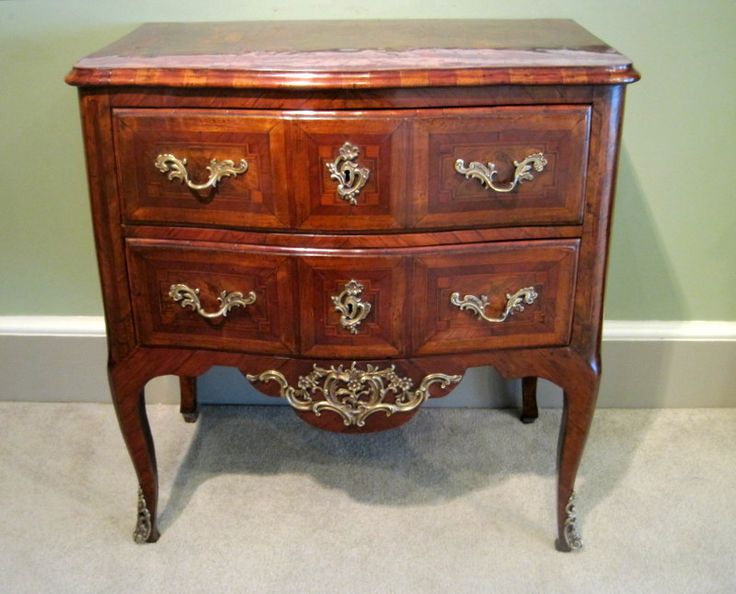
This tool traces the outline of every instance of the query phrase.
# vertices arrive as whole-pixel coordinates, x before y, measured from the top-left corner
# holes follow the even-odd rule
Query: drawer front
[[[417,309],[412,327],[415,354],[435,354],[468,352],[497,348],[565,345],[570,336],[579,239],[527,242],[517,242],[455,247],[416,257],[414,263],[412,292],[422,304]]]
[[[452,247],[395,249],[376,256],[361,250],[330,250],[302,253],[282,249],[203,243],[195,245],[163,240],[128,239],[127,248],[134,316],[140,344],[220,349],[271,354],[296,354],[318,358],[371,358],[467,352],[496,348],[563,345],[569,341],[579,240],[575,239],[464,245]]]
[[[177,242],[128,239],[127,252],[134,317],[140,344],[222,349],[270,354],[291,354],[296,352],[297,324],[293,286],[296,270],[294,261],[288,257],[251,246],[247,251],[237,246],[191,246]]]
[[[309,231],[366,231],[544,224],[576,224],[582,221],[590,116],[589,106],[531,106],[460,109],[354,112],[275,112],[175,109],[115,109],[113,114],[118,179],[125,221],[132,222],[210,225],[235,228],[298,229]]]
[[[313,230],[375,230],[405,227],[406,211],[405,195],[407,136],[406,119],[393,112],[363,113],[353,114],[320,112],[308,115],[287,114],[292,131],[290,171],[297,207],[298,228]]]
[[[291,225],[287,192],[284,121],[273,115],[243,112],[193,110],[116,109],[113,115],[118,177],[125,219],[130,222],[163,222],[243,227],[287,228]],[[189,188],[187,182],[194,186],[211,186],[198,189]]]
[[[405,311],[408,258],[399,255],[375,256],[341,251],[299,258],[299,277],[302,351],[306,356],[348,358],[396,356],[405,352],[405,329],[408,318]]]
[[[445,110],[435,115],[419,115],[413,123],[412,134],[414,145],[413,192],[413,226],[423,228],[578,223],[582,221],[591,109],[587,106],[528,106]]]

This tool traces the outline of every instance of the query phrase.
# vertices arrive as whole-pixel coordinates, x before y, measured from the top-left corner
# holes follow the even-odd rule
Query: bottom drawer
[[[296,352],[296,327],[294,295],[291,284],[295,276],[295,263],[291,257],[250,246],[245,248],[235,245],[199,244],[195,245],[166,241],[130,239],[127,243],[127,251],[133,311],[139,343],[147,345],[206,348],[256,352],[267,354],[291,354]]]
[[[572,317],[579,239],[524,242],[512,242],[444,248],[435,252],[419,255],[414,259],[413,282],[413,295],[416,301],[413,329],[413,345],[415,354],[434,354],[468,352],[501,348],[564,345],[569,341]]]
[[[342,360],[408,357],[415,355],[460,353],[505,348],[566,345],[570,338],[579,240],[571,239],[371,250],[349,249],[313,250],[231,244],[178,242],[164,240],[128,239],[127,248],[133,311],[139,343],[147,345],[204,348]]]

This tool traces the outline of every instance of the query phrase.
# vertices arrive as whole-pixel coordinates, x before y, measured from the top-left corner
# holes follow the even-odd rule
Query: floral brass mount
[[[151,534],[152,527],[150,510],[148,510],[144,494],[142,488],[139,487],[138,494],[138,508],[136,525],[133,536],[134,538],[134,542],[138,544],[143,544],[147,542]]]
[[[367,182],[371,172],[368,168],[359,166],[357,160],[360,152],[359,148],[346,141],[339,150],[336,159],[331,163],[325,164],[330,174],[330,178],[338,183],[337,190],[339,197],[352,205],[356,205],[358,195]]]
[[[565,508],[566,517],[564,523],[564,529],[563,533],[565,542],[570,549],[576,551],[581,550],[583,546],[583,542],[577,526],[577,520],[575,508],[576,493],[573,491]]]
[[[358,334],[358,327],[361,323],[371,311],[371,304],[367,302],[363,302],[360,297],[364,288],[362,284],[355,280],[351,280],[344,285],[344,289],[339,295],[330,297],[335,306],[335,310],[341,314],[340,321],[342,327],[348,330],[353,334]]]
[[[280,387],[280,396],[285,398],[294,409],[304,412],[311,412],[319,416],[325,411],[332,411],[341,417],[345,426],[365,427],[367,417],[382,411],[386,416],[415,410],[428,398],[430,385],[437,384],[443,389],[461,380],[462,375],[429,374],[422,379],[418,388],[414,389],[412,379],[397,375],[394,364],[384,370],[368,363],[365,369],[359,369],[355,360],[347,370],[341,365],[327,369],[315,365],[308,375],[299,377],[296,387],[290,386],[285,376],[276,370],[269,370],[257,375],[247,375],[248,381],[277,382]],[[393,394],[393,402],[384,401]],[[314,399],[320,394],[322,399]]]
[[[532,181],[534,177],[531,171],[542,172],[548,163],[542,152],[529,155],[520,162],[516,161],[513,162],[515,168],[513,180],[505,186],[499,186],[495,184],[497,174],[498,174],[495,164],[490,162],[486,165],[476,161],[472,161],[467,167],[463,159],[458,159],[455,163],[455,170],[459,173],[464,175],[466,179],[473,178],[477,179],[482,186],[500,193],[507,193],[512,191],[520,184],[527,181]]]
[[[486,315],[485,310],[489,303],[489,298],[485,295],[478,296],[470,295],[466,295],[460,300],[460,293],[456,292],[452,293],[450,297],[451,304],[456,306],[461,310],[468,310],[474,313],[480,318],[490,323],[501,323],[516,312],[524,311],[524,304],[530,305],[534,303],[538,296],[534,287],[525,287],[512,294],[506,294],[507,302],[505,308],[500,317],[493,318]]]
[[[203,309],[199,298],[200,288],[191,288],[185,284],[171,284],[169,292],[169,296],[173,301],[179,302],[182,308],[190,308],[195,311],[203,318],[212,319],[220,317],[227,317],[229,311],[236,307],[246,307],[256,302],[256,294],[252,291],[248,293],[247,298],[243,293],[238,291],[232,292],[222,291],[218,297],[218,301],[221,306],[217,311],[212,312],[208,312]]]
[[[163,173],[168,173],[167,178],[171,181],[179,180],[181,183],[185,183],[189,188],[195,191],[199,191],[209,189],[214,189],[222,178],[244,174],[248,169],[248,164],[245,159],[241,159],[238,166],[231,160],[222,160],[212,159],[206,168],[210,173],[208,180],[201,184],[197,184],[191,181],[186,167],[187,163],[187,158],[179,159],[172,154],[159,154],[154,163],[157,169]]]

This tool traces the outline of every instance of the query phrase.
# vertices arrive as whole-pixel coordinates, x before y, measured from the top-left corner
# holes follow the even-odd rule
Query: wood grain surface
[[[523,378],[523,418],[536,417],[536,378],[544,378],[564,388],[564,412],[560,435],[557,500],[558,548],[566,551],[566,512],[594,409],[600,376],[600,338],[605,276],[625,84],[639,78],[630,61],[570,21],[473,21],[151,24],[78,63],[66,80],[79,89],[94,230],[108,334],[110,384],[116,412],[152,522],[147,541],[156,541],[157,467],[142,393],[147,380],[170,373],[181,377],[182,411],[190,422],[197,418],[196,377],[214,365],[229,365],[249,374],[277,371],[294,389],[315,366],[392,366],[414,390],[428,374],[463,374],[470,366],[493,365],[505,377]],[[543,152],[548,166],[508,193],[493,192],[453,170],[456,159],[495,164],[499,184],[510,183],[516,162],[535,152]],[[194,181],[206,179],[211,159],[249,162],[246,174],[223,178],[212,192],[193,191],[154,167],[159,153],[185,158]],[[345,141],[359,147],[358,163],[371,171],[354,205],[340,199],[327,167]],[[501,323],[490,323],[451,304],[450,293],[487,296],[489,316],[497,316],[514,290],[533,285],[539,298]],[[256,302],[216,319],[205,318],[170,297],[170,286],[181,283],[198,289],[202,308],[217,311],[222,291],[256,292]],[[350,433],[383,430],[401,425],[417,412],[371,415],[363,428],[348,424],[335,412],[300,411],[298,416],[320,428]],[[351,279],[360,282],[371,309],[354,334],[342,324],[333,300]],[[283,396],[275,382],[256,383],[268,395]],[[446,396],[454,385],[430,390],[430,397]]]

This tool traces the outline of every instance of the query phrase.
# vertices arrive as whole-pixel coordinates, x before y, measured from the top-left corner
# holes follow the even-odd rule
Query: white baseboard
[[[598,406],[643,408],[736,406],[736,322],[684,321],[610,321],[604,323],[602,356],[604,370]],[[39,401],[110,401],[106,373],[106,344],[103,318],[94,316],[0,316],[0,400]],[[505,381],[487,367],[468,371],[462,383],[449,398],[432,400],[428,405],[455,407],[505,407],[518,405],[518,381]],[[252,389],[238,371],[222,368],[215,368],[200,378],[200,400],[205,403],[237,403],[282,404],[281,400],[264,396]],[[152,381],[147,388],[148,402],[178,402],[178,382],[171,376]],[[547,382],[541,382],[539,393],[540,406],[559,406],[561,401],[560,389]]]
[[[712,321],[604,321],[603,332],[603,340],[610,342],[617,341],[630,342],[666,340],[671,341],[700,341],[705,342],[736,341],[736,322]]]
[[[105,337],[105,324],[103,316],[0,316],[0,337],[11,336],[76,337],[80,338],[91,337]]]

